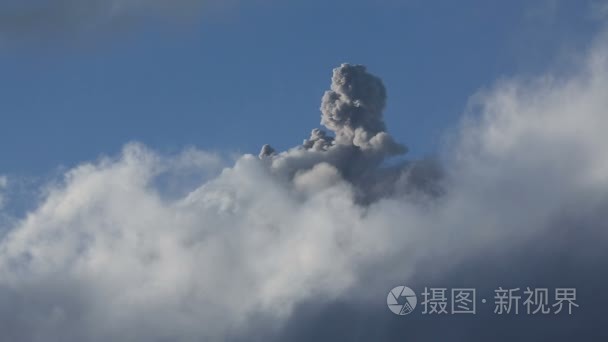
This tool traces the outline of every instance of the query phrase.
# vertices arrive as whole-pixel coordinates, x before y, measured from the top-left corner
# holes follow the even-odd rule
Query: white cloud
[[[493,89],[477,94],[461,131],[446,150],[444,195],[429,201],[405,194],[380,199],[366,206],[356,202],[356,189],[326,163],[297,173],[294,180],[284,175],[281,165],[247,155],[185,194],[169,196],[156,180],[161,176],[180,179],[183,170],[216,169],[221,161],[204,152],[190,150],[176,157],[161,155],[138,144],[128,144],[118,158],[83,164],[67,172],[64,181],[49,185],[49,194],[36,209],[12,227],[0,246],[0,317],[3,333],[13,341],[59,340],[64,341],[130,340],[134,341],[223,339],[229,335],[247,333],[249,318],[258,313],[278,325],[290,316],[293,305],[316,296],[329,300],[343,296],[353,287],[390,286],[396,280],[411,279],[422,261],[441,271],[469,256],[482,255],[489,249],[518,247],[538,233],[552,239],[552,225],[567,209],[602,207],[608,187],[608,148],[604,134],[608,129],[608,57],[606,41],[600,40],[578,72],[568,76],[547,75],[531,81],[514,80],[499,82]],[[607,233],[597,225],[597,245],[605,245]],[[396,265],[399,274],[378,272]]]
[[[8,178],[5,176],[0,175],[0,208],[1,210],[4,205],[5,201],[3,194],[3,190],[4,191],[8,183]]]

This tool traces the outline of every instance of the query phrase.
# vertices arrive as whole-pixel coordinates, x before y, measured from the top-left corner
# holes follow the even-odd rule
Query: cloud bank
[[[582,293],[601,286],[608,234],[608,151],[605,132],[608,128],[608,44],[601,38],[574,73],[503,81],[473,97],[461,127],[445,147],[441,162],[413,161],[390,166],[385,159],[407,152],[405,147],[392,140],[381,117],[387,95],[381,80],[361,66],[344,64],[334,70],[332,84],[321,100],[321,122],[330,132],[317,129],[301,145],[280,153],[265,145],[259,156],[242,155],[231,165],[204,151],[190,150],[176,156],[161,155],[138,143],[127,144],[119,156],[81,164],[44,188],[45,196],[36,209],[6,228],[0,243],[0,330],[7,341],[108,341],[295,340],[299,338],[381,340],[399,336],[406,325],[410,336],[480,340],[479,323],[458,324],[455,332],[396,323],[384,303],[387,290],[398,284],[438,285],[423,280],[480,287],[495,279],[507,281],[560,280],[546,286],[571,286],[579,284],[571,271],[585,281]],[[557,323],[561,338],[595,333],[588,325],[602,322],[582,314],[583,325]],[[359,316],[360,322],[344,321]]]

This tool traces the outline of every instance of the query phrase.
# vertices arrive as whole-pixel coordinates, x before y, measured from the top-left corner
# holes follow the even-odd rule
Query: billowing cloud
[[[516,282],[560,280],[546,287],[581,285],[581,296],[604,283],[599,278],[606,260],[608,191],[608,151],[605,135],[608,125],[608,44],[600,39],[577,71],[568,75],[545,75],[533,80],[510,79],[472,97],[471,107],[458,133],[445,148],[440,169],[435,161],[413,161],[391,167],[382,161],[406,150],[391,139],[381,118],[386,96],[382,82],[362,67],[344,64],[334,71],[331,88],[323,98],[321,122],[330,132],[317,129],[302,145],[281,153],[265,146],[260,156],[245,155],[218,171],[219,158],[194,149],[178,156],[161,155],[140,144],[128,144],[119,156],[82,164],[66,173],[62,180],[45,186],[46,195],[37,208],[10,226],[0,242],[0,332],[9,341],[172,341],[293,339],[311,334],[329,339],[387,339],[396,321],[384,306],[386,292],[396,284],[455,286],[482,286],[493,280]],[[479,323],[455,324],[456,332],[407,326],[410,336],[475,340]],[[557,322],[561,336],[588,336],[591,318],[582,307],[579,321]],[[200,175],[197,183],[182,182],[185,169]],[[363,318],[357,325],[345,325],[352,316]],[[170,191],[162,184],[181,184]],[[441,285],[423,281],[444,281]]]

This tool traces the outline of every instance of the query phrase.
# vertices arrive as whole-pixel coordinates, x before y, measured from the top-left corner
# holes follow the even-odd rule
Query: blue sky
[[[60,165],[70,166],[106,154],[116,154],[126,142],[136,140],[161,151],[176,151],[190,145],[213,151],[257,153],[264,142],[282,150],[300,143],[320,121],[319,100],[330,83],[331,69],[343,62],[363,64],[385,81],[389,98],[385,115],[389,131],[399,141],[409,145],[411,158],[435,153],[445,131],[457,123],[471,94],[501,78],[537,74],[588,45],[600,22],[594,19],[593,2],[577,1],[465,1],[339,1],[245,1],[227,6],[208,6],[186,19],[179,16],[152,16],[117,28],[110,22],[101,21],[93,30],[71,27],[51,32],[31,32],[19,35],[5,32],[0,38],[0,114],[2,121],[0,128],[0,174],[38,175]]]
[[[297,0],[0,0],[0,340],[5,341],[159,341],[398,341],[407,336],[416,341],[608,341],[605,286],[608,266],[608,115],[608,1],[543,1]],[[469,316],[426,316],[422,305],[426,288],[477,288],[477,314]],[[386,297],[395,286],[409,286],[418,296],[418,306],[408,318],[393,315]],[[545,288],[551,310],[545,317],[524,314],[526,288]],[[521,295],[518,314],[497,315],[497,290]],[[575,313],[556,312],[559,289],[577,290]],[[321,97],[332,86],[323,103],[323,121],[337,136],[333,140],[320,134],[301,144],[320,123]],[[378,112],[385,100],[381,82],[369,73],[381,77],[388,90],[385,131]],[[409,163],[387,160],[403,150],[393,140],[410,146]],[[472,95],[475,100],[469,124],[458,127]],[[252,157],[266,143],[286,152]],[[441,149],[445,136],[452,136],[453,149]],[[344,65],[331,72],[344,61],[368,66]]]

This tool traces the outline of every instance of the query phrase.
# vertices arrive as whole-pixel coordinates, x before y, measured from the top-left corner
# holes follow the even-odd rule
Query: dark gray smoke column
[[[331,86],[323,95],[321,106],[321,122],[328,130],[317,128],[313,129],[309,137],[301,145],[283,152],[277,152],[268,145],[264,145],[258,156],[270,165],[273,172],[285,174],[288,178],[292,178],[300,172],[310,170],[320,163],[326,163],[335,168],[342,177],[356,188],[358,203],[369,203],[379,198],[410,192],[415,189],[425,193],[436,193],[435,184],[440,175],[438,166],[427,162],[405,161],[389,166],[382,164],[387,158],[406,153],[407,148],[393,140],[386,130],[383,114],[387,98],[386,90],[381,79],[367,72],[363,65],[342,64],[333,70]]]
[[[326,160],[317,160],[329,162],[337,166],[346,159],[355,162],[365,155],[366,162],[371,162],[370,158],[379,162],[387,156],[407,153],[407,148],[395,142],[387,132],[383,118],[383,112],[386,102],[386,90],[381,79],[367,72],[364,66],[345,63],[334,69],[330,90],[326,91],[322,99],[321,110],[321,124],[334,133],[335,137],[330,136],[324,131],[318,128],[313,129],[309,138],[305,140],[299,149],[314,152],[330,152],[331,156],[325,156]],[[266,144],[260,153],[260,158],[272,155],[275,150]],[[289,158],[290,154],[285,155],[276,155],[280,158]]]
[[[264,144],[258,156],[261,159],[275,154],[275,151],[270,145],[266,144]]]
[[[367,72],[365,67],[361,65],[342,64],[341,66],[333,70],[331,89],[325,92],[322,100],[321,109],[322,115],[321,124],[335,133],[335,144],[342,145],[353,145],[365,150],[371,149],[381,151],[390,154],[406,153],[405,147],[395,143],[389,135],[385,132],[386,128],[383,119],[383,112],[386,102],[386,90],[381,79]]]
[[[385,108],[386,98],[386,90],[380,79],[366,72],[365,66],[359,65],[343,64],[338,68],[334,69],[332,79],[331,90],[326,91],[323,97],[321,106],[322,116],[321,123],[336,133],[338,143],[349,144],[353,142],[357,130],[373,135],[386,129],[382,117],[382,112]]]

